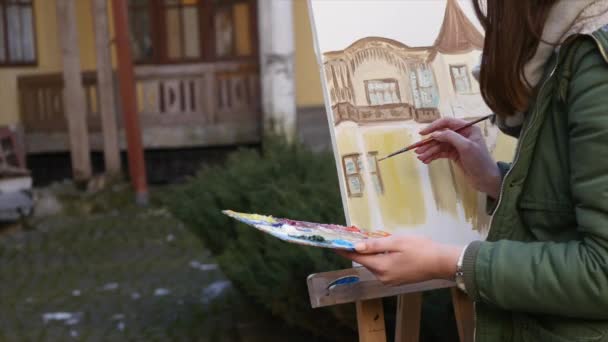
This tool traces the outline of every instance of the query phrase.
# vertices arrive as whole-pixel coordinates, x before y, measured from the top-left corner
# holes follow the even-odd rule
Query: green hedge
[[[330,153],[314,153],[299,145],[288,144],[279,138],[268,138],[261,151],[251,149],[234,152],[223,166],[206,167],[185,184],[180,186],[168,197],[167,204],[174,215],[189,226],[201,239],[206,247],[215,255],[223,271],[235,285],[262,307],[294,327],[306,330],[324,338],[348,341],[356,340],[354,307],[350,305],[321,309],[311,309],[306,286],[306,276],[312,273],[349,267],[349,262],[339,257],[329,250],[294,245],[285,243],[226,217],[220,211],[226,209],[272,215],[316,222],[344,223],[344,216],[341,202],[334,158]]]

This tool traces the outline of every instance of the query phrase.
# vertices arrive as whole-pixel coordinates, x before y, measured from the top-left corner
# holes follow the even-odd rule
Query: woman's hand
[[[456,267],[462,248],[440,244],[426,238],[411,236],[392,236],[386,238],[372,239],[356,245],[356,252],[337,251],[339,254],[366,267],[382,282],[389,285],[396,285],[420,282],[435,279],[453,279],[456,272]]]
[[[434,122],[420,132],[420,134],[425,135],[430,134],[439,143],[431,143],[414,150],[418,155],[418,159],[427,164],[437,159],[446,158],[455,162],[464,173],[469,183],[477,190],[485,193],[494,198],[497,198],[500,192],[501,176],[499,169],[489,152],[486,145],[480,128],[476,126],[469,127],[457,133],[452,131],[467,123],[467,121],[451,118],[443,118]]]

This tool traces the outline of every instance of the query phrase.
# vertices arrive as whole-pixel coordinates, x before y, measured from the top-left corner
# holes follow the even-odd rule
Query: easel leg
[[[358,326],[359,340],[361,342],[386,342],[386,336],[384,315],[382,301],[381,299],[375,299],[364,301],[356,302],[356,306]]]
[[[422,292],[417,292],[398,296],[396,321],[395,342],[418,342],[419,340],[421,319],[422,297]]]
[[[456,288],[451,288],[452,295],[452,299],[457,326],[460,339],[461,342],[472,342],[474,339],[474,308],[472,302],[465,293]]]

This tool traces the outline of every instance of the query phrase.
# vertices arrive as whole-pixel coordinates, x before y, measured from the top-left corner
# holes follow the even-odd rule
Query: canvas
[[[480,59],[484,41],[482,29],[476,18],[470,1],[445,0],[308,0],[314,37],[344,205],[348,223],[363,228],[428,236],[439,242],[459,244],[486,237],[490,218],[485,212],[486,196],[473,190],[455,165],[445,160],[436,161],[427,166],[417,160],[413,151],[379,162],[379,158],[423,139],[418,132],[429,123],[442,117],[452,117],[473,120],[491,113],[481,97],[479,85],[471,72]],[[515,142],[500,133],[487,121],[479,124],[491,152],[498,159],[511,160]]]
[[[377,238],[390,236],[390,234],[382,231],[365,231],[353,226],[348,227],[340,225],[308,222],[300,221],[257,214],[241,213],[228,210],[222,212],[230,217],[261,230],[263,232],[287,242],[316,247],[347,250],[354,251],[355,244],[370,238]]]

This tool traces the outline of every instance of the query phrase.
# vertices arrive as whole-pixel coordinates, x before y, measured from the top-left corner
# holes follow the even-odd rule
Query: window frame
[[[384,185],[378,162],[378,151],[371,151],[366,154],[366,158],[364,159],[362,153],[353,153],[342,155],[342,167],[346,185],[347,193],[349,198],[359,198],[365,196],[365,183],[363,177],[364,170],[361,167],[364,162],[367,163],[368,171],[373,183],[373,178],[375,175],[378,179],[379,191],[375,188],[375,184],[371,184],[374,186],[374,190],[377,196],[384,195],[385,191]],[[360,193],[356,193],[351,190],[350,182],[349,181],[351,177],[357,178],[360,185]],[[354,160],[355,172],[350,174],[347,172],[346,161],[348,159]],[[374,171],[371,170],[370,159],[373,158],[374,164]]]
[[[364,184],[362,174],[363,170],[361,170],[359,163],[360,158],[361,154],[359,153],[353,153],[347,154],[342,156],[342,167],[344,175],[348,197],[351,198],[358,198],[363,197],[365,185]],[[360,193],[354,193],[351,189],[349,179],[352,177],[357,178],[359,182],[360,186]],[[355,173],[347,173],[346,160],[350,158],[354,159]]]
[[[395,78],[386,78],[382,79],[372,79],[364,81],[365,91],[368,106],[374,106],[391,105],[400,104],[404,103],[402,98],[398,80]],[[369,84],[372,83],[379,83],[379,82],[391,84],[395,84],[395,92],[397,96],[399,102],[395,103],[385,104],[376,105],[372,104],[371,98],[369,90]]]
[[[473,87],[468,66],[465,64],[450,64],[449,67],[450,74],[454,91],[457,95],[461,95],[472,94],[473,92]],[[462,69],[460,68],[464,68],[466,79],[467,77],[469,88],[467,91],[463,92],[458,91],[456,84],[456,78],[453,72],[456,69]]]
[[[372,152],[368,152],[367,156],[368,168],[369,166],[370,158],[373,158],[375,165],[374,167],[375,171],[369,170],[369,171],[373,181],[373,175],[377,176],[380,189],[380,192],[376,191],[378,196],[379,195],[383,195],[385,191],[385,190],[382,178],[380,171],[379,164],[377,156],[378,156],[378,151],[370,151]]]
[[[152,47],[154,51],[153,57],[145,60],[134,60],[135,65],[162,65],[185,64],[226,61],[249,61],[253,59],[257,61],[259,59],[258,52],[257,13],[257,0],[229,0],[219,6],[215,4],[215,0],[199,0],[198,5],[184,5],[181,3],[174,5],[165,4],[164,0],[149,0],[148,5],[148,11],[150,18],[150,34],[152,41]],[[215,28],[215,14],[216,8],[232,6],[239,3],[247,3],[249,6],[249,30],[252,47],[250,56],[237,56],[217,57],[216,53]],[[183,22],[183,12],[181,9],[185,7],[196,7],[198,11],[199,41],[200,57],[196,57],[173,59],[169,57],[168,44],[166,12],[168,8],[180,8],[180,23]],[[185,36],[181,33],[181,49],[184,49]],[[128,4],[129,11],[134,7],[141,7]],[[233,44],[236,44],[236,39],[233,39]]]
[[[409,73],[409,80],[414,104],[413,104],[416,109],[438,109],[438,104],[431,106],[425,106],[423,99],[423,91],[431,90],[431,95],[438,99],[439,95],[438,85],[435,78],[435,73],[431,65],[425,62],[417,63],[409,65],[410,72]],[[430,72],[431,78],[431,85],[426,87],[421,86],[421,71]],[[420,106],[416,105],[416,96],[417,94]]]
[[[1,19],[0,25],[2,25],[3,34],[0,38],[4,43],[5,53],[5,61],[0,61],[0,68],[21,67],[36,67],[39,65],[38,42],[36,12],[35,0],[31,0],[29,4],[23,4],[16,0],[0,0],[0,8],[2,8]],[[34,57],[32,61],[11,61],[10,56],[9,38],[7,14],[6,8],[9,2],[13,2],[16,1],[18,6],[26,6],[31,8],[32,17],[31,15],[32,42],[34,50]]]

